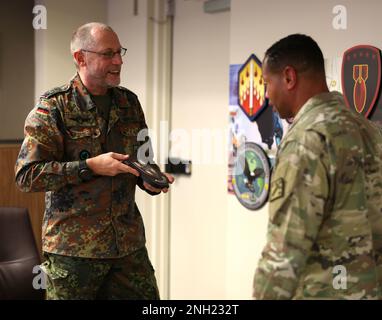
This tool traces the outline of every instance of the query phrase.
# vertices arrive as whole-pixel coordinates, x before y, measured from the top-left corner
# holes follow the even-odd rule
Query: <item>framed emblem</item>
[[[261,63],[257,57],[253,53],[240,69],[238,76],[238,103],[240,107],[244,112],[247,117],[253,122],[261,112],[266,106],[265,92],[265,88],[264,81],[262,75],[262,67]]]
[[[380,88],[381,74],[381,54],[379,49],[368,45],[359,45],[346,50],[343,56],[341,80],[342,80],[342,86],[345,102],[349,108],[368,118],[374,107],[378,98]]]
[[[267,201],[269,193],[271,170],[269,158],[260,145],[252,142],[246,142],[238,151],[232,174],[232,183],[234,192],[240,203],[245,207],[251,210],[255,210],[261,208]]]

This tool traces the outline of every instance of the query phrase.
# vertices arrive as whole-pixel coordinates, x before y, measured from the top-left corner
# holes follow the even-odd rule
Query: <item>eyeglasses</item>
[[[127,49],[125,48],[120,48],[119,50],[115,51],[115,52],[111,50],[104,52],[97,52],[89,50],[83,49],[81,49],[81,51],[93,53],[103,56],[108,59],[112,59],[116,54],[120,55],[122,57],[126,55]]]

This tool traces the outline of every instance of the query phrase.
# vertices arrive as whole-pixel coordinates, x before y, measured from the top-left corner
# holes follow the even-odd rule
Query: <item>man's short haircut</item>
[[[97,22],[91,22],[81,26],[73,33],[70,45],[71,54],[73,55],[76,51],[83,49],[91,50],[94,46],[94,39],[92,35],[92,30],[95,28],[102,30],[106,30],[114,33],[114,30],[109,26],[105,24]],[[76,65],[76,60],[75,63]]]
[[[292,34],[276,42],[266,51],[265,56],[266,64],[271,72],[278,72],[287,66],[291,66],[297,70],[297,72],[313,71],[319,73],[325,74],[324,61],[322,52],[317,43],[309,36],[301,34]]]

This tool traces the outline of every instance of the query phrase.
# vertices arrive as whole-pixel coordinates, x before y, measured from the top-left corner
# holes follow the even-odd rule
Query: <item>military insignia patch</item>
[[[343,56],[342,69],[342,87],[345,101],[348,107],[367,118],[368,118],[374,107],[379,94],[381,75],[381,54],[379,49],[368,45],[360,45],[351,48],[346,51]]]
[[[261,63],[253,53],[240,69],[238,77],[238,103],[241,108],[249,119],[253,122],[265,107],[266,106],[265,91],[265,87],[262,75],[262,68]]]
[[[46,109],[44,109],[40,107],[37,108],[37,113],[41,115],[47,116],[49,113],[50,112]]]
[[[278,199],[283,197],[284,196],[285,182],[283,178],[280,178],[273,182],[271,187],[270,202],[271,202]]]

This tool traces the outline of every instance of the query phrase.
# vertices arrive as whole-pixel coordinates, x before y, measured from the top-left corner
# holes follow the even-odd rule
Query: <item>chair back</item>
[[[33,272],[33,268],[41,263],[39,254],[34,237],[29,217],[28,210],[24,208],[0,207],[0,300],[21,299],[44,299],[44,289],[37,290],[33,288],[33,280],[37,274]]]

